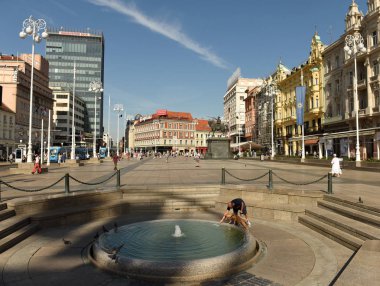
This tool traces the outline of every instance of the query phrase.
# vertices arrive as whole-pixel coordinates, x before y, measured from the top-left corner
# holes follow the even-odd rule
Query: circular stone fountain
[[[252,264],[256,254],[258,253],[259,245],[252,235],[247,231],[233,225],[215,223],[211,221],[197,220],[155,220],[129,224],[102,234],[93,245],[90,254],[90,259],[97,267],[131,277],[136,278],[178,282],[202,281],[214,278],[223,277],[244,270]]]

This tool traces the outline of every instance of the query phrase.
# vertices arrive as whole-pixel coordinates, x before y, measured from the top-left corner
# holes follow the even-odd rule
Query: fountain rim
[[[88,249],[88,257],[91,263],[100,269],[120,275],[146,280],[174,281],[178,282],[203,281],[211,279],[224,277],[244,270],[260,259],[264,245],[254,238],[250,232],[239,228],[245,235],[245,242],[234,250],[230,252],[208,258],[193,259],[184,261],[156,261],[134,258],[121,257],[117,264],[107,256],[97,242],[92,243]],[[177,221],[181,220],[192,221],[201,221],[213,223],[218,223],[214,221],[198,219],[160,219],[158,220],[144,221],[133,223],[128,225],[138,224],[144,222],[167,221]],[[227,225],[227,227],[238,228],[237,226],[231,225]]]

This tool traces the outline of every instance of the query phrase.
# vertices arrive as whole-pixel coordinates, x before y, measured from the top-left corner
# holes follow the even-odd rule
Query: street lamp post
[[[28,35],[32,36],[32,53],[31,74],[30,95],[29,118],[29,133],[27,161],[28,163],[32,163],[32,125],[33,103],[33,88],[34,66],[35,42],[38,43],[43,39],[45,39],[49,36],[46,30],[46,23],[44,19],[35,19],[31,16],[23,21],[23,29],[19,34],[20,38],[25,39]],[[40,30],[44,30],[40,36],[39,32]]]
[[[73,91],[72,116],[72,135],[71,154],[71,160],[75,160],[76,159],[75,152],[75,113],[75,94],[76,76],[76,64],[74,60],[73,78]]]
[[[356,32],[352,35],[347,35],[345,39],[345,43],[344,50],[349,56],[353,55],[354,61],[354,78],[353,82],[354,88],[354,105],[356,120],[356,166],[360,166],[360,153],[359,130],[359,118],[358,109],[359,111],[357,84],[357,54],[366,52],[366,49],[364,45],[364,40],[359,32]]]
[[[239,118],[240,114],[239,112],[237,116],[236,115],[237,122],[238,120],[237,125],[237,138],[238,152],[238,156],[240,156],[240,116]]]
[[[274,97],[276,93],[276,85],[273,83],[269,83],[266,87],[267,91],[266,95],[270,97],[271,99],[271,159],[273,160],[275,154],[274,141]]]
[[[96,80],[90,82],[89,91],[93,91],[95,93],[94,102],[95,107],[94,126],[93,151],[93,158],[97,158],[96,149],[96,139],[97,133],[96,129],[97,111],[97,93],[99,92],[103,92],[102,84],[100,81]]]
[[[118,119],[117,136],[117,156],[119,156],[119,125],[120,113],[124,110],[123,108],[123,104],[115,104],[114,107],[114,111],[116,111],[118,115]]]
[[[108,125],[107,129],[108,127],[107,133],[108,131],[107,138],[107,149],[109,159],[111,157],[110,150],[110,141],[111,143],[110,138],[110,111],[111,101],[110,96],[109,94],[108,110]]]

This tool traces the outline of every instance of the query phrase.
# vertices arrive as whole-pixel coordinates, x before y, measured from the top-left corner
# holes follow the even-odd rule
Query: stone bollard
[[[330,171],[328,174],[328,191],[327,193],[329,194],[333,194],[332,183],[332,174]]]
[[[69,173],[66,173],[65,176],[65,194],[69,194],[70,190],[69,182],[70,176],[69,178]]]
[[[273,176],[271,168],[269,171],[269,177],[268,188],[269,190],[273,190]]]
[[[117,170],[117,177],[116,188],[119,189],[120,189],[121,184],[120,181],[121,183],[120,176],[120,170]]]
[[[221,184],[224,185],[225,185],[225,168],[222,168],[222,175]]]

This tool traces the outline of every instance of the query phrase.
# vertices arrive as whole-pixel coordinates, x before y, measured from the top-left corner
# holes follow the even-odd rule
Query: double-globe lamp
[[[33,89],[34,67],[35,43],[39,43],[42,39],[46,39],[49,36],[46,29],[46,24],[45,20],[41,19],[35,19],[31,16],[23,21],[23,26],[22,30],[19,34],[21,39],[25,39],[28,35],[32,37],[32,43],[31,76],[30,91],[29,126],[28,142],[27,161],[28,163],[32,163],[32,125],[33,103]],[[41,34],[38,31],[43,30]]]
[[[355,32],[354,34],[346,36],[345,41],[344,51],[350,56],[354,56],[354,82],[353,80],[354,88],[354,105],[356,121],[356,165],[360,165],[360,152],[359,131],[359,116],[358,112],[359,108],[358,100],[357,81],[357,59],[356,61],[357,54],[366,52],[366,49],[364,45],[364,40],[359,32]]]

